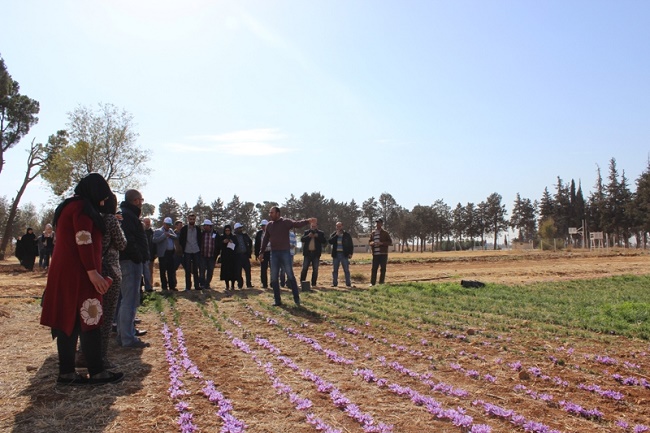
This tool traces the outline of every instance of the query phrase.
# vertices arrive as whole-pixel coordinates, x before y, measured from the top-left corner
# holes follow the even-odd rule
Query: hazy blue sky
[[[539,199],[545,187],[552,191],[557,179],[581,181],[586,198],[595,183],[597,163],[606,177],[611,156],[632,184],[648,165],[650,140],[650,1],[635,1],[353,1],[146,1],[16,0],[3,3],[0,30],[0,53],[23,93],[41,102],[40,122],[20,144],[5,154],[7,163],[0,177],[0,196],[13,197],[24,175],[26,151],[33,137],[40,142],[67,124],[67,113],[79,105],[110,103],[133,114],[140,146],[150,150],[152,173],[142,191],[147,201],[156,206],[168,196],[193,205],[200,194],[207,203],[220,196],[226,203],[236,194],[245,201],[283,201],[291,195],[317,191],[338,201],[363,200],[389,191],[406,208],[442,199],[453,207],[458,203],[479,202],[498,191],[510,211],[516,192],[532,200]],[[44,203],[50,196],[47,187],[37,182],[30,185],[22,202]]]

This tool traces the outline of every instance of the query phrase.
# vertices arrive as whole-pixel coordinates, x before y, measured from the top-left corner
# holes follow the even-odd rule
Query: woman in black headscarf
[[[235,251],[237,242],[237,238],[232,232],[230,224],[224,227],[223,235],[220,238],[221,243],[220,247],[221,257],[220,280],[225,281],[225,290],[235,289],[235,283],[238,279],[236,273],[236,256]]]
[[[22,257],[21,262],[26,269],[30,271],[33,271],[36,256],[38,256],[38,252],[37,239],[34,233],[32,228],[27,228],[26,234],[21,237],[20,241],[22,249]]]
[[[100,212],[109,211],[106,206],[113,194],[106,180],[98,173],[92,173],[81,179],[74,191],[76,195],[67,199],[56,208],[53,223],[57,236],[43,299],[43,309],[41,317],[41,324],[51,327],[53,335],[56,339],[59,358],[59,372],[58,383],[67,385],[98,384],[116,382],[123,378],[123,374],[106,371],[102,364],[100,326],[103,319],[102,296],[108,289],[110,285],[101,274],[102,268],[102,236],[106,230],[104,220]],[[87,363],[89,376],[81,376],[75,372],[75,354],[78,337]]]

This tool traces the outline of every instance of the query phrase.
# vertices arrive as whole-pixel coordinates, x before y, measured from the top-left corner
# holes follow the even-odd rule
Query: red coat
[[[45,292],[43,298],[43,306],[40,324],[65,332],[70,336],[79,315],[82,330],[86,331],[98,327],[102,318],[102,296],[95,289],[86,272],[95,269],[101,273],[102,244],[102,234],[100,229],[95,226],[91,218],[82,212],[83,200],[71,202],[63,208],[57,224],[57,238],[50,264]]]

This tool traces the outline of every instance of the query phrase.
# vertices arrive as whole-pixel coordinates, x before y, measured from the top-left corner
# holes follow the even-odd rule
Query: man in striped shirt
[[[379,284],[384,284],[385,280],[386,269],[388,254],[388,247],[392,245],[392,240],[388,232],[383,229],[383,219],[380,218],[376,220],[376,229],[372,232],[369,240],[369,244],[372,249],[373,256],[371,274],[371,281],[370,286],[374,286],[376,284],[377,270],[380,269],[380,273]]]
[[[211,220],[205,219],[203,223],[203,231],[200,237],[201,249],[200,256],[199,279],[200,283],[203,288],[210,289],[210,284],[212,280],[216,261],[216,259],[220,251],[217,237],[217,233],[213,229],[213,224]]]

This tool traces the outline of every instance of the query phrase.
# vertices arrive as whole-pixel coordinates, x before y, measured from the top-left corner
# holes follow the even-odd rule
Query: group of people
[[[300,276],[300,282],[307,282],[307,274],[312,267],[311,287],[317,286],[319,265],[323,247],[330,243],[333,261],[332,286],[337,288],[339,267],[343,267],[346,287],[352,287],[349,264],[354,251],[352,236],[344,230],[341,222],[336,222],[336,229],[327,240],[323,231],[318,229],[318,221],[314,217],[298,221],[282,218],[280,207],[274,206],[269,210],[270,221],[263,220],[261,224],[262,228],[256,233],[255,251],[257,259],[261,262],[261,284],[266,288],[268,283],[267,270],[270,263],[271,273],[271,286],[274,294],[275,306],[282,306],[280,287],[281,279],[286,273],[286,283],[292,291],[295,304],[300,305],[300,292],[293,271],[293,259],[291,237],[294,229],[310,224],[310,228],[301,237],[303,256],[303,263]],[[388,249],[392,244],[392,240],[388,232],[383,229],[383,219],[376,219],[376,229],[372,232],[369,242],[373,255],[371,278],[371,287],[377,283],[377,272],[380,271],[379,284],[383,284],[385,279]]]
[[[227,224],[221,233],[215,230],[211,220],[206,219],[200,227],[196,223],[196,214],[189,213],[187,224],[177,221],[174,225],[171,217],[164,217],[161,227],[153,231],[152,239],[159,262],[160,276],[160,284],[163,291],[178,291],[176,272],[182,261],[185,274],[185,290],[197,290],[210,289],[217,260],[221,263],[219,279],[224,282],[226,290],[233,290],[237,287],[241,289],[245,285],[249,288],[253,287],[251,280],[251,267],[252,241],[249,235],[243,232],[243,226],[239,223],[235,223],[234,228]]]
[[[146,332],[135,329],[136,311],[140,304],[141,287],[152,291],[151,277],[153,258],[158,256],[162,290],[177,290],[176,271],[182,262],[185,272],[185,290],[210,288],[217,259],[221,262],[220,279],[225,282],[226,290],[253,286],[251,280],[251,258],[254,243],[240,224],[226,225],[222,234],[213,229],[213,223],[206,219],[200,228],[196,222],[196,214],[189,214],[187,224],[165,217],[159,229],[153,230],[147,218],[140,220],[144,198],[137,189],[127,190],[118,210],[117,198],[102,175],[91,173],[80,180],[74,191],[74,196],[63,201],[55,211],[50,238],[56,233],[42,305],[41,324],[50,327],[57,344],[59,363],[58,383],[66,385],[87,385],[119,382],[124,377],[123,373],[110,371],[115,367],[108,357],[110,332],[115,321],[118,346],[141,349],[150,345],[138,338]],[[310,266],[312,270],[311,284],[316,287],[320,257],[324,246],[330,243],[334,265],[332,286],[338,286],[338,267],[343,266],[346,287],[351,287],[349,264],[354,248],[351,236],[339,221],[328,240],[318,226],[316,217],[297,221],[282,218],[280,208],[276,206],[269,210],[269,221],[263,220],[255,238],[254,252],[262,267],[261,277],[263,288],[269,287],[268,268],[276,306],[282,305],[280,289],[281,274],[285,277],[296,304],[300,306],[300,292],[293,271],[294,229],[310,225],[302,237],[304,261],[300,277],[304,282]],[[373,248],[371,285],[375,285],[377,269],[381,269],[379,283],[384,282],[388,249],[392,242],[380,218],[368,244]],[[77,370],[77,345],[79,341],[88,374],[80,374]]]
[[[55,239],[55,234],[51,224],[46,224],[44,231],[40,236],[36,236],[33,229],[29,227],[24,235],[16,239],[15,255],[23,266],[29,271],[33,271],[35,266],[36,257],[39,257],[39,268],[42,270],[48,270],[50,258],[53,251]]]

